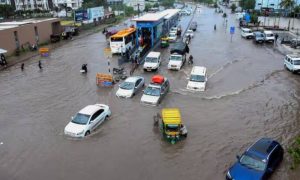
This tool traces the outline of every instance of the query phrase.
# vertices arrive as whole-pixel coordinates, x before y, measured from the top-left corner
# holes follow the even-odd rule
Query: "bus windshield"
[[[111,37],[111,42],[123,42],[123,37]]]

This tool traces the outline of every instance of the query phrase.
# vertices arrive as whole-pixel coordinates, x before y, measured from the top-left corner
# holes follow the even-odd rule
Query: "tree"
[[[129,6],[126,6],[126,4],[124,10],[125,8],[125,14],[126,16],[130,16],[134,14],[135,14],[134,8]]]
[[[10,0],[10,3],[14,10],[16,9],[16,7],[15,0]]]
[[[0,5],[0,16],[5,17],[3,18],[8,18],[13,15],[14,15],[14,9],[12,5],[4,4],[2,5]]]
[[[152,8],[151,4],[147,3],[145,5],[145,9],[144,9],[147,13],[151,7]]]
[[[232,12],[234,13],[237,7],[234,2],[230,7]]]
[[[50,10],[53,10],[54,6],[53,5],[53,1],[52,0],[48,0],[48,6]]]
[[[291,11],[295,4],[295,1],[293,0],[282,0],[280,4],[279,3],[280,7],[282,7],[288,9]]]
[[[161,3],[161,5],[167,8],[172,7],[173,7],[173,5],[175,1],[176,0],[162,0]]]
[[[106,0],[83,0],[82,5],[82,7],[86,9],[89,8],[101,6],[105,6],[106,4]]]
[[[240,2],[240,6],[245,10],[254,9],[256,1],[254,0],[241,0]]]

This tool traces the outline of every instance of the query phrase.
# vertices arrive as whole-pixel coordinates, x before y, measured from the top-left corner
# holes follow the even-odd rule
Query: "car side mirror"
[[[238,156],[237,154],[236,157],[239,161],[240,157],[239,154]]]
[[[71,117],[72,121],[74,118],[72,115]]]
[[[188,77],[185,79],[189,80],[191,78]]]
[[[92,120],[88,123],[91,124],[93,121]]]

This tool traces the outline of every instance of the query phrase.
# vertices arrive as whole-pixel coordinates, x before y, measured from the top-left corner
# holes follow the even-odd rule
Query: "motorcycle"
[[[80,73],[82,73],[83,74],[88,72],[87,68],[87,64],[83,64],[81,68]]]

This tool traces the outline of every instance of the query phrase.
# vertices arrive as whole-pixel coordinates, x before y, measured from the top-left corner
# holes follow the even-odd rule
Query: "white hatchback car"
[[[134,76],[132,77],[128,77],[124,82],[119,85],[119,89],[117,90],[116,95],[118,97],[127,98],[131,98],[133,96],[140,90],[144,87],[144,78],[139,76]]]
[[[294,73],[300,72],[300,55],[294,54],[289,54],[291,55],[286,55],[284,59],[284,67],[288,70]]]
[[[77,113],[75,117],[72,117],[72,121],[68,123],[64,130],[64,134],[73,137],[83,137],[88,135],[111,115],[111,110],[110,112],[109,106],[102,104],[97,104],[93,105],[89,105],[84,108]]]
[[[186,31],[185,35],[187,38],[190,34],[191,39],[192,38],[194,37],[194,32],[193,34],[194,31],[190,29]]]
[[[161,63],[161,53],[159,52],[152,52],[154,51],[151,52],[146,56],[145,61],[143,67],[144,70],[147,71],[158,70],[159,67]]]
[[[170,42],[176,42],[177,38],[177,34],[173,32],[171,34],[170,32],[168,38]]]
[[[198,66],[194,66],[192,70],[190,75],[188,85],[187,83],[187,88],[188,90],[199,91],[205,91],[206,86],[207,78],[206,68],[204,67]]]
[[[247,39],[255,37],[254,36],[254,35],[251,29],[245,28],[241,28],[241,35],[242,37]]]

